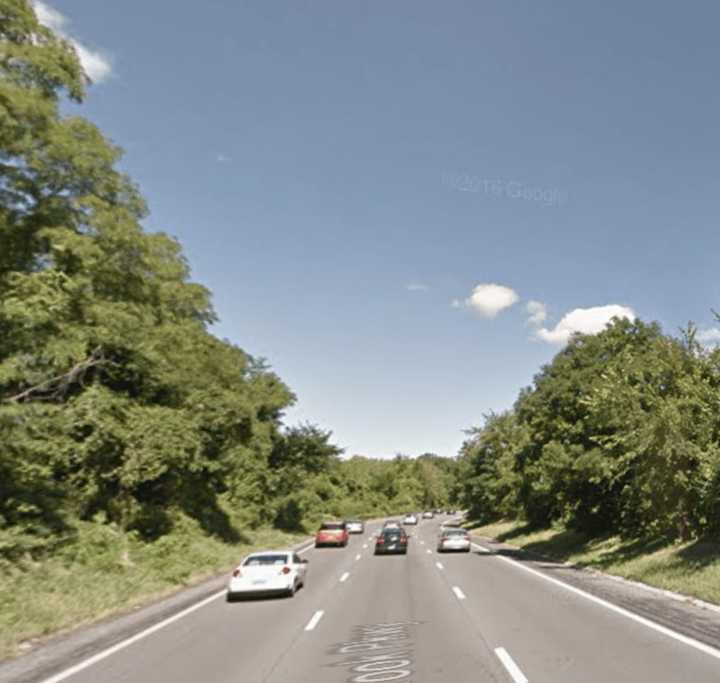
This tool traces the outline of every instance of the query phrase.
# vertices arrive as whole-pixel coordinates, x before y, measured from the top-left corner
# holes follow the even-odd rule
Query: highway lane
[[[476,549],[471,555],[442,553],[434,555],[444,568],[440,572],[447,584],[461,586],[466,595],[463,605],[476,628],[483,633],[491,647],[510,646],[514,660],[527,678],[532,681],[598,683],[632,681],[678,681],[707,682],[720,680],[720,661],[561,587],[526,571],[517,565]],[[429,538],[428,529],[422,535]]]
[[[413,530],[408,556],[373,557],[371,525],[363,537],[354,536],[348,549],[311,549],[304,555],[310,559],[308,585],[293,598],[226,603],[220,598],[75,674],[59,679],[74,683],[109,682],[294,683],[348,681],[364,683],[393,680],[419,682],[462,681],[567,682],[624,681],[689,681],[700,683],[720,680],[720,660],[487,553],[437,554],[435,548],[439,520],[426,521]]]
[[[412,537],[408,555],[364,556],[343,586],[329,591],[323,604],[324,614],[311,634],[305,633],[278,662],[266,683],[333,683],[339,681],[421,681],[425,683],[447,683],[451,681],[507,681],[496,658],[484,642],[482,633],[475,628],[453,594],[439,577],[425,546]]]
[[[368,537],[379,524],[369,525],[364,536],[353,535],[347,548],[312,548],[302,555],[309,559],[309,571],[306,586],[297,592],[294,598],[276,598],[225,603],[224,598],[218,598],[200,609],[101,661],[64,680],[73,683],[168,681],[174,683],[219,683],[244,681],[248,683],[265,679],[280,654],[289,650],[318,605],[323,602],[325,591],[336,584],[344,572],[352,570],[358,554],[366,553],[362,546],[368,544]]]

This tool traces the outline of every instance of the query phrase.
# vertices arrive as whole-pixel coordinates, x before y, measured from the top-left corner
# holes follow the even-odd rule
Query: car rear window
[[[443,533],[444,536],[463,536],[463,537],[468,533],[464,530],[460,529],[448,529],[450,530],[445,530]]]
[[[287,564],[288,556],[284,554],[275,554],[273,555],[251,556],[247,558],[243,564],[243,566],[257,566],[280,565]]]
[[[322,530],[341,530],[345,528],[345,523],[323,523],[320,528]]]

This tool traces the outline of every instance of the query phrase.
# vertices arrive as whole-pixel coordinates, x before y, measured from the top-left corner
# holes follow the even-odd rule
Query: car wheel
[[[227,593],[226,594],[226,601],[227,603],[231,603],[235,601],[235,596],[229,592]]]
[[[294,597],[295,593],[297,589],[297,582],[293,582],[293,584],[289,590],[288,591],[288,597],[290,598]]]

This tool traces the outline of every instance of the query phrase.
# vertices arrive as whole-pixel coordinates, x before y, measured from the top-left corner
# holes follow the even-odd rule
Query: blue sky
[[[83,47],[85,61],[98,79],[81,111],[127,151],[123,166],[140,185],[152,209],[146,228],[167,231],[182,241],[195,278],[211,288],[221,321],[215,331],[255,355],[264,356],[299,397],[287,420],[312,420],[331,430],[347,452],[378,456],[429,451],[455,455],[467,427],[481,423],[484,412],[507,408],[573,329],[595,330],[613,312],[659,321],[670,333],[692,320],[713,337],[712,307],[720,307],[718,276],[720,187],[720,42],[716,38],[720,7],[716,2],[633,2],[577,3],[570,0],[334,2],[143,1],[52,0],[53,23]]]

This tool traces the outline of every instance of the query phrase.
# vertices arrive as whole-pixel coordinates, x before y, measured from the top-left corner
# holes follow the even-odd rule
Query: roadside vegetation
[[[720,542],[713,540],[672,541],[662,538],[632,539],[614,535],[592,536],[560,526],[534,530],[522,521],[500,521],[474,528],[473,533],[505,542],[536,555],[606,572],[655,587],[720,604]]]
[[[656,585],[719,601],[720,545],[720,350],[708,350],[698,343],[692,325],[678,337],[663,334],[658,325],[619,319],[598,335],[578,336],[537,374],[532,385],[521,392],[511,411],[487,416],[483,426],[471,430],[461,451],[455,492],[476,526],[510,520],[511,525],[499,537],[562,559],[586,563]]]
[[[28,0],[0,0],[0,339],[0,656],[15,653],[20,642],[130,606],[232,565],[247,548],[286,544],[308,532],[322,516],[375,515],[440,504],[447,500],[453,462],[432,456],[376,461],[358,457],[343,461],[330,433],[312,424],[289,426],[283,422],[284,411],[296,401],[292,390],[261,360],[210,333],[216,318],[209,291],[192,280],[180,245],[165,233],[147,233],[142,226],[148,210],[137,186],[117,168],[122,154],[89,120],[63,111],[77,112],[89,84],[71,44],[39,24]]]

